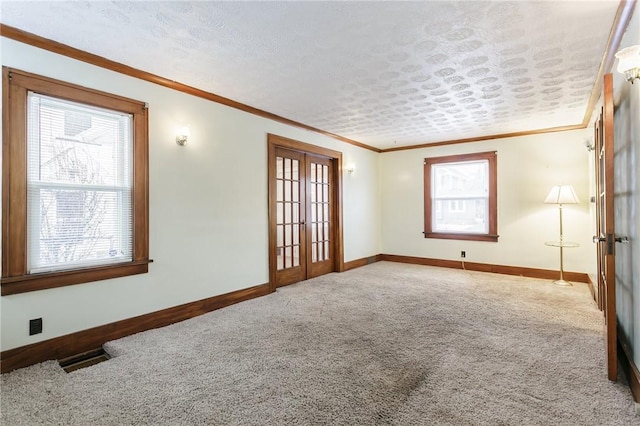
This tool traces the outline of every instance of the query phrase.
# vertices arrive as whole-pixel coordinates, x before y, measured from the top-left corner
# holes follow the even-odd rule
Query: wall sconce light
[[[627,81],[633,84],[634,80],[640,78],[640,45],[635,45],[623,49],[617,52],[615,56],[618,60],[617,71],[625,75]]]
[[[594,145],[591,141],[590,139],[586,139],[585,142],[585,146],[588,152],[591,152],[595,150],[595,146]]]
[[[353,174],[355,170],[355,165],[353,164],[349,164],[348,166],[347,164],[346,170],[349,174]]]
[[[185,146],[187,142],[188,138],[190,134],[190,131],[188,127],[185,126],[177,130],[176,135],[176,143],[180,146]]]

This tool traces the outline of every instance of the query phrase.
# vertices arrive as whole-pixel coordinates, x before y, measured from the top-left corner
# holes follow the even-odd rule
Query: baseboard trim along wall
[[[596,279],[595,277],[592,277],[592,275],[587,274],[587,280],[588,278],[587,284],[589,288],[591,295],[594,301],[596,301],[595,285]]]
[[[82,353],[99,349],[106,342],[144,331],[165,326],[194,317],[240,302],[269,294],[269,283],[260,285],[142,315],[24,346],[4,351],[0,355],[0,371],[3,373],[53,359],[58,360],[70,357]],[[559,271],[511,266],[506,266],[447,260],[385,254],[379,254],[343,263],[346,271],[381,261],[386,261],[496,273],[546,279],[557,279]],[[589,276],[585,273],[565,272],[565,278],[571,281],[589,283]]]
[[[640,403],[640,373],[632,358],[630,348],[624,341],[619,330],[618,335],[618,358],[625,374],[634,399],[636,403]]]
[[[4,351],[0,355],[0,371],[3,373],[49,360],[58,360],[100,348],[106,342],[144,331],[165,326],[201,315],[233,304],[269,294],[269,284],[260,285],[205,299],[130,318],[28,345]]]
[[[436,259],[419,257],[384,254],[379,255],[380,260],[404,263],[468,270],[521,276],[533,278],[547,279],[554,280],[559,279],[559,271],[515,266],[508,266],[449,260]],[[588,283],[589,278],[587,273],[569,272],[564,271],[564,275],[565,279],[575,282]]]
[[[344,263],[344,267],[343,271],[346,271],[364,266],[377,262],[381,260],[381,255],[375,255],[373,256],[367,257],[350,261]]]

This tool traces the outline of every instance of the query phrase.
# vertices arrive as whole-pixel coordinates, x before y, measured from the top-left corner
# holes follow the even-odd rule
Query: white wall
[[[590,157],[585,147],[585,140],[591,136],[591,129],[491,140],[487,141],[385,153],[381,155],[382,229],[381,241],[382,253],[451,260],[460,260],[460,251],[466,250],[466,261],[492,264],[549,269],[559,269],[559,252],[557,248],[545,246],[544,241],[557,241],[559,236],[558,206],[542,203],[552,186],[558,184],[572,184],[582,204],[564,206],[564,232],[566,240],[579,243],[581,247],[565,250],[565,271],[592,272],[595,267],[595,248],[591,241],[593,226],[589,213],[589,173]],[[489,242],[425,239],[422,234],[424,218],[423,175],[423,158],[428,157],[490,151],[497,151],[498,195],[498,243]]]
[[[12,67],[143,101],[149,104],[150,150],[150,257],[154,259],[148,274],[8,296],[0,297],[1,351],[123,319],[268,282],[267,163],[267,132],[343,152],[344,163],[356,165],[355,174],[344,173],[343,188],[344,242],[345,261],[379,254],[379,219],[378,154],[322,135],[282,124],[159,86],[2,38],[0,46],[2,65]],[[175,144],[175,128],[186,123],[192,132],[188,144],[182,148]],[[28,337],[28,320],[43,317],[44,333]]]

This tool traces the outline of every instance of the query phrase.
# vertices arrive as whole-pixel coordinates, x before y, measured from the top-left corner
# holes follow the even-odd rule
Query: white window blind
[[[435,164],[431,167],[431,191],[432,201],[436,207],[432,209],[432,232],[452,232],[485,234],[489,232],[489,160],[484,160]]]
[[[28,273],[33,273],[77,268],[132,261],[132,129],[133,119],[131,115],[55,98],[29,92],[27,108],[27,214]]]

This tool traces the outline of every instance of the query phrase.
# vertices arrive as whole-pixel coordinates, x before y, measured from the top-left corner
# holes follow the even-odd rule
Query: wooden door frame
[[[605,74],[603,84],[603,152],[605,156],[605,170],[600,172],[604,172],[606,188],[600,188],[605,194],[605,222],[606,242],[598,243],[607,245],[607,254],[604,260],[606,264],[606,278],[607,284],[605,288],[606,294],[605,305],[605,315],[607,362],[608,378],[613,381],[617,381],[617,330],[615,260],[614,192],[614,112],[613,89],[613,74]]]
[[[333,233],[334,249],[333,272],[344,272],[343,220],[342,207],[342,153],[331,149],[317,146],[269,133],[267,137],[268,153],[268,197],[267,201],[268,211],[268,224],[269,280],[269,290],[273,293],[276,289],[276,272],[277,268],[276,249],[276,229],[271,204],[272,200],[276,193],[275,182],[275,167],[270,166],[275,163],[276,156],[275,152],[277,147],[327,157],[333,162],[333,180],[334,184],[333,191],[335,201],[333,207],[334,228]]]
[[[600,157],[602,149],[604,145],[603,136],[603,108],[595,120],[594,127],[594,149],[595,153],[594,160],[595,184],[596,192],[595,211],[596,219],[595,236],[601,237],[601,219],[600,194],[602,193],[601,184],[601,176]],[[596,274],[595,285],[597,286],[592,295],[597,304],[598,308],[603,312],[605,298],[600,275],[600,269],[597,267]],[[596,252],[596,259],[599,263],[603,257],[603,249],[602,244],[597,243]]]

